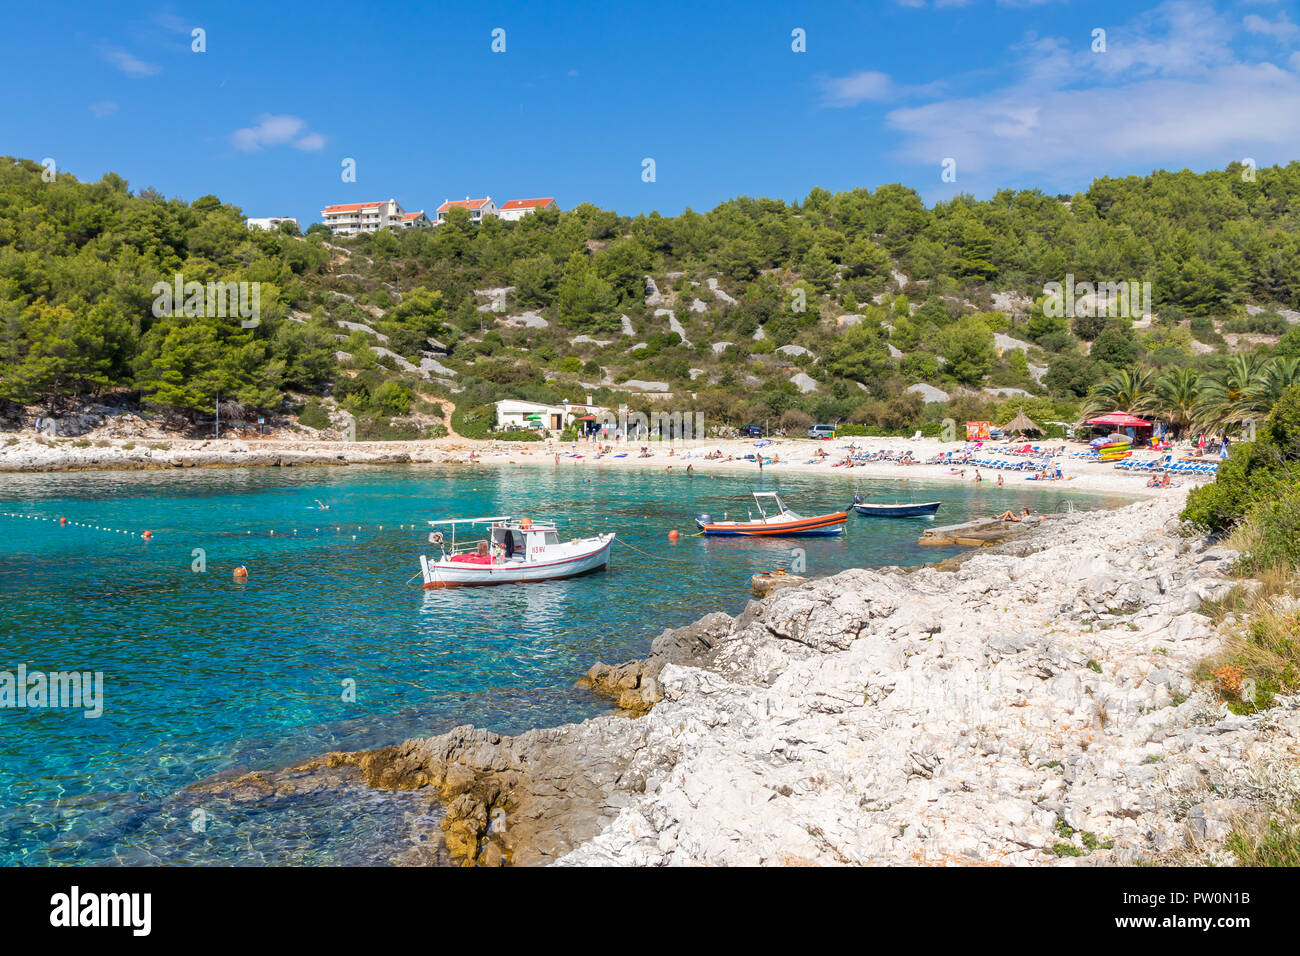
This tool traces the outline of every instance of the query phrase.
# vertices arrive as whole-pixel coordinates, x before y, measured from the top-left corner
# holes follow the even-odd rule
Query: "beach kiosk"
[[[1144,440],[1149,437],[1154,423],[1117,409],[1110,413],[1087,420],[1086,424],[1095,428],[1104,428],[1109,430],[1109,434],[1093,440],[1092,445],[1096,448],[1101,462],[1111,462],[1131,457],[1133,445],[1139,439]]]

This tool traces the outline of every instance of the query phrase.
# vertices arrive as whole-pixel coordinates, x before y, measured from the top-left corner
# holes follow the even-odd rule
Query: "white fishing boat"
[[[561,542],[555,524],[508,516],[487,517],[428,521],[432,527],[450,526],[450,538],[436,530],[430,533],[429,542],[441,550],[437,557],[419,556],[425,589],[515,583],[567,578],[605,569],[615,535],[611,533]],[[456,541],[456,530],[463,525],[487,527],[486,538],[460,545]]]

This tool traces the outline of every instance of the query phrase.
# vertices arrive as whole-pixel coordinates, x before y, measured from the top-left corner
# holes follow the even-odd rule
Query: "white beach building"
[[[570,424],[583,420],[593,420],[609,409],[591,403],[589,398],[588,403],[567,403],[555,405],[519,400],[509,399],[496,402],[497,424],[498,429],[514,428],[533,429],[558,433]]]

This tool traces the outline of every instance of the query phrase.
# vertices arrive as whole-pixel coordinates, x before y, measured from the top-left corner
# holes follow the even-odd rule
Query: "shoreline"
[[[824,475],[872,480],[912,480],[941,483],[973,483],[977,467],[873,462],[837,467],[850,441],[860,449],[909,451],[921,462],[941,452],[959,451],[965,442],[940,443],[937,439],[853,438],[822,442],[799,439],[777,439],[760,450],[750,438],[649,443],[652,457],[637,457],[637,445],[616,447],[614,455],[597,457],[594,443],[580,442],[575,446],[554,444],[554,451],[547,452],[546,443],[450,438],[420,441],[354,442],[265,439],[43,439],[30,432],[9,436],[11,443],[0,444],[0,473],[62,472],[260,467],[341,467],[361,465],[435,464],[565,468],[662,470],[681,475],[689,464],[694,474]],[[1041,482],[1027,480],[1024,473],[981,469],[984,482],[995,485],[1000,474],[1006,487],[1045,488],[1120,496],[1133,500],[1168,497],[1172,489],[1146,487],[1146,476],[1117,471],[1113,465],[1070,459],[1068,453],[1083,446],[1069,445],[1066,455],[1055,458],[1066,479]],[[759,467],[742,456],[760,451],[782,460]],[[827,459],[811,464],[818,450],[827,452]],[[704,458],[705,453],[721,451],[723,458]]]
[[[508,737],[472,725],[370,751],[329,753],[289,768],[196,785],[212,795],[258,801],[284,783],[299,787],[338,772],[378,790],[429,792],[444,807],[441,840],[462,865],[861,865],[1083,865],[1157,859],[1191,846],[1216,854],[1238,815],[1257,809],[1259,782],[1275,771],[1300,728],[1300,699],[1248,717],[1229,716],[1194,680],[1195,666],[1218,646],[1220,636],[1198,607],[1227,594],[1234,552],[1187,536],[1176,517],[1182,495],[1116,509],[1053,516],[1021,537],[936,565],[851,570],[752,600],[736,618],[718,611],[656,637],[646,658],[615,665],[595,664],[579,683],[616,700],[617,712]]]

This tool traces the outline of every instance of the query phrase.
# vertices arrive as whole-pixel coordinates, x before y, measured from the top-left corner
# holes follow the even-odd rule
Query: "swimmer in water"
[[[319,510],[329,510],[330,506],[325,504],[319,499],[314,499]]]

